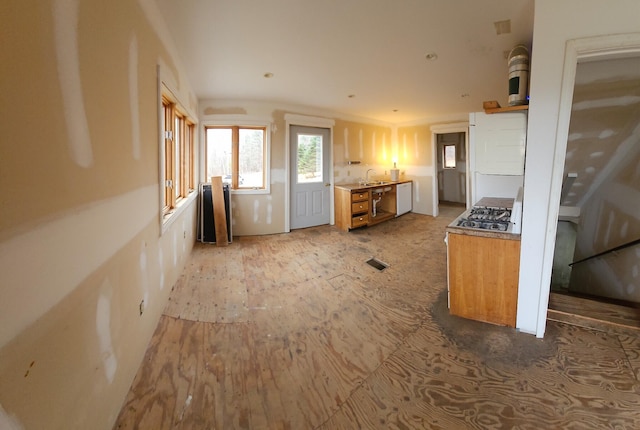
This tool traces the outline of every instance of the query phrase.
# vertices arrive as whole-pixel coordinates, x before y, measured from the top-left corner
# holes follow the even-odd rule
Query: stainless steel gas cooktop
[[[509,227],[511,215],[511,208],[506,208],[473,207],[467,214],[458,220],[457,226],[462,227],[482,229],[505,232]]]

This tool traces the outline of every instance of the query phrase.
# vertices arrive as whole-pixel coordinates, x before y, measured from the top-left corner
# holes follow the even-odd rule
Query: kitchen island
[[[446,229],[447,253],[447,266],[450,314],[504,326],[515,327],[516,319],[520,255],[520,235],[512,232],[512,225],[503,231],[480,228],[464,227],[464,220],[470,215],[468,210],[451,223]],[[510,211],[513,199],[500,199],[499,206]]]

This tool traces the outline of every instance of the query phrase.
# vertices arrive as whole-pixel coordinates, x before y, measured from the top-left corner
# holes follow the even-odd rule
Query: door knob
[[[332,186],[330,185],[332,184],[328,183],[323,184],[326,186],[324,187],[327,187]]]

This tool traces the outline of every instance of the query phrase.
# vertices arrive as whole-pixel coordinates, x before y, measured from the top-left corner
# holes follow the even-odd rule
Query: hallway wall
[[[191,116],[197,120],[197,104],[155,10],[155,1],[29,0],[4,2],[0,70],[2,109],[0,159],[0,273],[0,428],[111,429],[172,288],[195,241],[195,198],[187,199],[180,213],[161,229],[158,64],[163,78]]]
[[[583,206],[577,233],[575,260],[579,260],[608,250],[640,238],[640,126],[636,126],[628,138],[633,151],[625,157],[625,161],[618,171],[610,176]],[[569,291],[640,303],[640,289],[638,268],[640,264],[640,244],[572,266]]]

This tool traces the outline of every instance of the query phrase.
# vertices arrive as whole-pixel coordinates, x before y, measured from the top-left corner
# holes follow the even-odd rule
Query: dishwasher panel
[[[397,205],[396,216],[399,216],[408,212],[412,211],[412,182],[406,182],[408,183],[396,184],[396,199]]]

